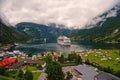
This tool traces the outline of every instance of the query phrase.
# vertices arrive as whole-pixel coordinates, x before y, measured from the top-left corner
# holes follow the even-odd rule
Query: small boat
[[[57,43],[60,45],[66,46],[70,46],[71,45],[71,41],[70,38],[67,37],[63,35],[61,37],[60,35],[57,39]]]
[[[18,43],[14,43],[15,46],[18,46],[20,44]]]

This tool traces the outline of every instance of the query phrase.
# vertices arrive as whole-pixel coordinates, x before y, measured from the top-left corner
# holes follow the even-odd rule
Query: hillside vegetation
[[[101,25],[103,26],[98,25],[90,29],[84,29],[80,30],[77,32],[71,34],[71,36],[72,40],[83,41],[99,42],[109,42],[113,43],[120,42],[120,13],[115,17],[107,18],[106,21]]]
[[[17,30],[16,28],[9,26],[11,27],[9,27],[2,23],[2,20],[0,20],[0,45],[7,44],[12,44],[16,42],[16,43],[23,42],[27,40],[29,39],[24,35],[18,31]]]
[[[57,26],[47,26],[42,24],[38,24],[30,22],[23,22],[16,25],[16,26],[19,31],[30,37],[34,39],[42,39],[46,38],[48,42],[49,41],[52,42],[50,41],[55,42],[57,37],[64,34],[65,35],[69,35],[72,31],[73,33],[74,29],[73,31],[68,29],[60,28],[55,27]]]

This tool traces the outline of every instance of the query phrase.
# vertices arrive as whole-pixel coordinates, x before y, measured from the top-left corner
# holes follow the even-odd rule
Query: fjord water
[[[45,44],[21,44],[15,47],[17,48],[14,49],[19,50],[20,50],[26,53],[31,53],[35,54],[38,53],[43,52],[47,51],[45,52],[53,51],[60,52],[64,52],[77,51],[77,52],[83,50],[87,49],[91,49],[91,46],[87,46],[75,44],[71,44],[71,46],[61,46],[56,43],[47,43]]]
[[[15,47],[15,50],[19,50],[26,53],[36,54],[44,52],[54,51],[59,52],[63,52],[65,57],[66,56],[68,56],[66,55],[72,51],[81,52],[79,51],[90,49],[120,49],[120,45],[118,44],[109,44],[95,43],[84,42],[76,43],[71,44],[71,46],[61,46],[56,43],[41,43],[41,41],[34,41],[34,42],[23,44],[21,44]]]

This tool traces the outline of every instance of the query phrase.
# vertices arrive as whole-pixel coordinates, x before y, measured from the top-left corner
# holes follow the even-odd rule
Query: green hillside
[[[42,39],[46,38],[48,42],[50,41],[51,42],[55,42],[58,36],[63,35],[61,34],[68,35],[72,32],[74,32],[72,30],[61,28],[57,28],[54,26],[48,26],[40,24],[33,23],[29,22],[23,22],[16,25],[16,26],[18,30],[26,35],[27,35],[32,38],[35,39]]]
[[[28,40],[28,38],[24,35],[18,31],[17,30],[17,29],[13,27],[9,27],[2,23],[2,20],[0,20],[0,45],[7,44],[12,44],[16,42],[19,43],[17,42],[22,42]]]
[[[120,13],[115,17],[107,18],[107,20],[101,25],[103,26],[98,25],[93,28],[89,29],[84,29],[80,30],[77,32],[71,34],[71,36],[72,40],[83,41],[99,42],[110,42],[115,43],[120,41]]]

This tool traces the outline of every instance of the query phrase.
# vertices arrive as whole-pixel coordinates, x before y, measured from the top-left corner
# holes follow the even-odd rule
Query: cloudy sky
[[[120,0],[0,0],[0,12],[2,12],[7,19],[10,24],[14,25],[21,22],[34,22],[44,24],[54,23],[59,24],[65,25],[67,27],[72,28],[70,27],[77,28],[82,28],[87,24],[95,21],[91,21],[94,17],[98,16],[109,10],[119,3],[120,1]],[[115,16],[115,13],[113,12],[111,12],[109,16]]]

